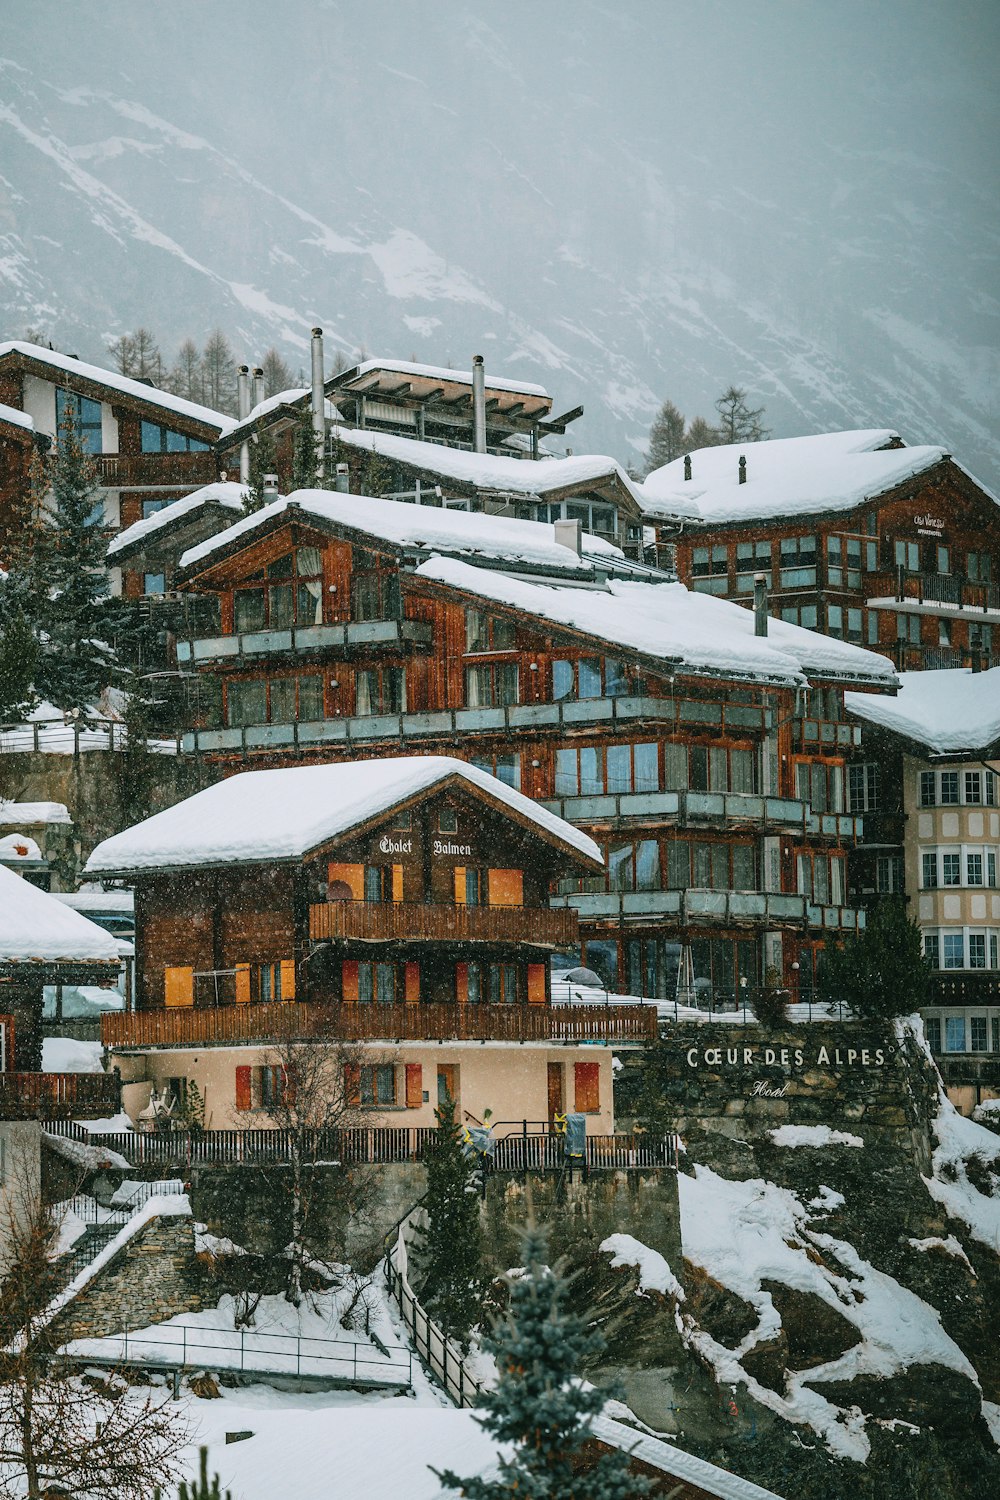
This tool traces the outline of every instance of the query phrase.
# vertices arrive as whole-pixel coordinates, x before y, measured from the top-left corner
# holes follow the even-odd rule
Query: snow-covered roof
[[[646,516],[655,519],[673,515],[680,501],[692,502],[707,523],[721,524],[850,510],[949,457],[944,447],[928,446],[885,448],[897,435],[888,429],[832,433],[705,448],[691,454],[692,479],[684,481],[684,458],[679,458],[649,474],[642,486]],[[739,457],[746,457],[746,482],[739,483]]]
[[[0,964],[59,963],[117,963],[118,952],[114,937],[79,913],[70,909],[8,869],[0,866]]]
[[[900,692],[895,698],[876,697],[863,693],[845,694],[845,704],[854,715],[924,745],[934,753],[983,751],[1000,741],[1000,666],[975,674],[968,668],[899,673]]]
[[[417,567],[415,576],[449,585],[568,627],[611,646],[662,660],[668,668],[691,673],[743,677],[793,686],[803,685],[810,676],[895,685],[892,662],[871,652],[779,620],[770,619],[768,637],[755,636],[753,612],[728,601],[688,590],[682,583],[649,583],[611,580],[604,589],[562,587],[547,581],[531,581],[468,565],[456,559],[435,557]]]
[[[239,483],[217,481],[201,487],[190,494],[174,500],[149,516],[137,521],[114,536],[106,552],[109,558],[147,538],[161,529],[172,526],[179,520],[210,505],[217,505],[241,514],[246,488]]]
[[[390,359],[369,359],[339,377],[356,379],[373,372],[382,370],[440,381],[455,382],[472,386],[471,368],[467,370],[440,367]],[[542,385],[493,376],[487,371],[485,381],[486,390],[499,390],[549,399],[549,394]]]
[[[4,421],[30,431],[35,429],[34,418],[29,414],[8,405],[0,403],[0,421]]]
[[[224,780],[96,846],[87,864],[87,874],[132,872],[205,865],[216,866],[301,859],[311,851],[392,810],[402,802],[456,777],[536,826],[539,834],[592,861],[603,862],[599,849],[587,835],[487,773],[460,760],[445,756],[415,756],[245,772]]]
[[[75,910],[85,912],[98,912],[106,915],[114,913],[129,914],[134,913],[134,891],[127,889],[105,890],[97,883],[85,883],[77,892],[53,893],[55,898],[65,905]]]
[[[26,825],[49,824],[71,825],[72,820],[65,804],[50,801],[20,802],[0,800],[0,827],[18,827]]]
[[[227,418],[219,439],[229,440],[242,428],[252,429],[261,419],[285,406],[291,406],[311,397],[311,387],[295,387],[275,394],[256,404],[245,418]],[[340,420],[341,414],[331,401],[325,400],[325,417],[331,421]]]
[[[479,453],[380,431],[339,426],[335,430],[336,438],[346,446],[380,455],[480,491],[510,492],[520,495],[542,495],[579,485],[617,480],[642,511],[648,507],[642,489],[613,458],[605,455],[577,455],[561,458],[552,457],[535,460]],[[698,512],[688,497],[682,494],[670,515],[695,517]]]
[[[289,520],[313,517],[401,547],[484,558],[513,566],[520,564],[573,572],[592,570],[592,562],[554,540],[553,526],[543,523],[323,490],[301,490],[271,503],[181,554],[180,567],[187,570],[286,513]],[[599,551],[610,561],[623,555],[610,544],[601,541]],[[594,551],[589,544],[598,539],[587,538],[589,554]]]
[[[608,1445],[626,1452],[634,1459],[721,1500],[780,1500],[776,1493],[742,1477],[676,1447],[662,1439],[639,1431],[605,1412],[591,1419],[591,1430],[595,1438]]]
[[[24,341],[12,340],[0,343],[0,361],[9,354],[16,353],[59,371],[98,383],[148,403],[221,430],[230,420],[226,415],[168,392],[102,367],[95,366],[70,356]]]

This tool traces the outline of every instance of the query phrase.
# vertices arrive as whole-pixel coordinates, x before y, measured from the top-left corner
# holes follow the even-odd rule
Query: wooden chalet
[[[884,659],[775,620],[760,637],[746,611],[695,593],[607,548],[597,553],[565,547],[541,524],[337,494],[300,491],[185,554],[180,585],[219,596],[222,633],[182,644],[184,660],[210,681],[218,718],[186,735],[183,748],[231,767],[345,760],[357,755],[458,753],[588,831],[605,852],[606,871],[564,876],[555,902],[580,913],[581,947],[573,956],[601,974],[610,991],[674,999],[682,950],[690,949],[697,997],[731,1005],[777,970],[787,983],[808,991],[817,950],[826,938],[854,930],[858,917],[847,896],[844,860],[861,827],[845,808],[844,765],[859,731],[843,719],[843,689],[892,691],[895,677]]]
[[[646,516],[663,544],[674,545],[676,505],[686,497],[698,508],[702,526],[676,540],[678,574],[696,590],[748,604],[756,576],[763,574],[780,618],[883,652],[902,670],[967,666],[975,658],[984,665],[1000,660],[1000,503],[941,447],[907,447],[891,429],[837,433],[699,450],[657,470],[645,480]]]
[[[419,756],[245,773],[229,778],[103,844],[90,857],[88,872],[127,878],[136,885],[137,1010],[105,1018],[103,1034],[124,1077],[126,1108],[137,1115],[154,1089],[180,1094],[187,1078],[198,1082],[213,1129],[247,1122],[248,1110],[266,1117],[275,1082],[274,1043],[283,1037],[360,1044],[356,1095],[375,1123],[431,1127],[439,1097],[447,1089],[469,1120],[544,1121],[570,1108],[592,1115],[595,1134],[612,1130],[611,1044],[645,1044],[655,1033],[655,1011],[633,1007],[552,1007],[549,956],[577,943],[576,912],[549,908],[548,889],[558,878],[600,870],[602,858],[590,838],[483,772],[452,758]]]

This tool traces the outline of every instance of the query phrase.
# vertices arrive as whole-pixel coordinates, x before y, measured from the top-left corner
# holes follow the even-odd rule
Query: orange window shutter
[[[420,999],[420,970],[418,962],[406,962],[405,967],[405,982],[404,995],[406,1004],[417,1004]]]
[[[167,967],[164,972],[164,983],[165,1005],[169,1007],[192,1006],[194,1001],[193,967]]]
[[[280,966],[281,996],[282,1000],[295,1000],[296,978],[295,963],[293,959],[281,960]]]
[[[546,1003],[546,966],[542,964],[528,964],[527,969],[527,978],[528,1000],[530,1004],[538,1004],[542,1005]]]
[[[600,1104],[599,1076],[600,1066],[597,1062],[576,1062],[575,1066],[575,1110],[581,1113],[599,1112]]]
[[[364,864],[351,864],[330,862],[328,866],[328,882],[331,887],[347,887],[350,893],[350,899],[360,901],[364,899]]]
[[[405,1068],[406,1100],[406,1108],[419,1108],[423,1102],[422,1073],[422,1064],[407,1064]]]
[[[491,869],[489,871],[488,899],[491,906],[523,906],[523,872],[517,869]]]
[[[456,904],[462,905],[466,904],[466,867],[456,867],[454,873],[454,899]]]
[[[251,1000],[251,966],[245,963],[235,965],[235,999],[237,1003],[248,1004]]]
[[[237,1111],[246,1111],[251,1108],[252,1090],[252,1070],[250,1066],[240,1066],[235,1069],[235,1106]]]
[[[361,1069],[359,1065],[349,1064],[344,1067],[344,1086],[347,1105],[359,1105],[361,1101]]]
[[[456,1003],[465,1004],[468,1000],[468,977],[469,967],[467,963],[458,963],[456,967]]]
[[[351,961],[345,960],[342,964],[342,999],[344,1003],[355,1004],[359,1003],[359,992],[358,961]]]
[[[392,901],[400,904],[403,900],[403,866],[395,863],[392,867]]]

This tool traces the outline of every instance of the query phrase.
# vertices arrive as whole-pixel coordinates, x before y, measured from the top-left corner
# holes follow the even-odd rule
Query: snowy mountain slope
[[[0,316],[5,334],[44,325],[61,346],[95,358],[106,336],[145,321],[167,346],[221,323],[248,359],[273,342],[299,364],[312,322],[321,320],[335,346],[462,365],[480,348],[494,370],[546,382],[561,407],[586,404],[570,445],[635,459],[658,401],[668,394],[690,414],[707,412],[720,386],[735,378],[764,399],[775,433],[891,424],[910,441],[942,441],[988,481],[1000,474],[998,240],[993,213],[996,168],[988,147],[995,100],[980,8],[917,3],[823,9],[779,2],[759,12],[720,0],[608,8],[597,0],[539,8],[512,0],[502,21],[455,0],[434,7],[309,4],[132,5],[9,0],[0,64]]]

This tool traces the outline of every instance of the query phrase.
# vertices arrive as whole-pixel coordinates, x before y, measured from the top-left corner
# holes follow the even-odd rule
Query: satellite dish
[[[565,981],[570,983],[605,989],[605,984],[600,975],[591,969],[583,967],[577,967],[562,973],[559,977]]]

